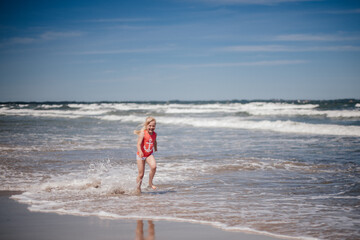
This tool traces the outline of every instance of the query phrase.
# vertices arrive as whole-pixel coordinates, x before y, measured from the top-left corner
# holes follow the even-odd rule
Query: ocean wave
[[[41,104],[43,105],[39,105],[38,108],[41,109],[52,109],[61,108],[64,106],[61,104]]]
[[[294,172],[301,172],[309,174],[328,173],[354,173],[359,171],[360,167],[357,165],[349,167],[335,163],[312,163],[296,161],[277,159],[265,159],[251,158],[242,159],[232,160],[228,162],[224,161],[218,164],[213,164],[210,169],[206,170],[216,173],[231,172],[245,171],[268,170],[284,170]]]
[[[50,109],[52,110],[46,109],[17,109],[5,108],[1,108],[0,111],[0,115],[9,115],[24,116],[45,117],[50,117],[55,118],[59,117],[66,118],[78,118],[86,116],[90,116],[103,115],[109,112],[109,110],[103,109],[94,109],[72,110],[56,110]]]
[[[315,104],[293,104],[285,103],[253,102],[244,104],[240,103],[226,104],[187,105],[169,105],[164,108],[157,109],[157,111],[162,111],[169,114],[194,113],[231,113],[244,112],[250,115],[255,116],[319,116],[331,118],[360,118],[360,111],[356,110],[318,110],[319,105]]]
[[[237,117],[215,117],[211,118],[191,117],[174,117],[168,116],[157,116],[158,123],[176,125],[184,125],[196,127],[232,128],[237,129],[259,130],[272,131],[284,133],[311,134],[322,135],[358,136],[360,136],[360,127],[351,125],[350,126],[331,124],[318,124],[299,122],[288,120],[285,121],[281,120],[272,121],[268,120],[257,121],[247,120]],[[80,109],[68,111],[60,110],[44,110],[22,109],[0,109],[0,114],[13,115],[43,117],[52,117],[75,118],[87,117],[110,121],[114,121],[142,123],[145,117],[138,115],[110,115],[111,109],[105,109],[98,106],[87,106],[86,109]],[[354,116],[359,113],[347,113],[331,112],[332,116]]]
[[[180,125],[184,125],[196,127],[217,128],[232,128],[236,129],[259,130],[273,131],[277,132],[286,133],[309,134],[322,135],[358,136],[360,136],[360,126],[349,126],[330,124],[315,124],[291,121],[290,120],[284,121],[279,120],[275,121],[263,120],[265,121],[253,121],[243,120],[235,117],[213,118],[191,118],[185,117],[181,118],[169,117],[157,117],[157,121],[161,124]],[[113,121],[134,122],[140,123],[143,121],[143,117],[135,116],[102,116],[98,119]]]
[[[241,112],[248,114],[250,116],[307,116],[311,117],[318,116],[330,118],[360,118],[360,113],[359,109],[325,110],[318,109],[319,105],[315,104],[300,104],[286,103],[264,102],[251,102],[249,103],[231,103],[227,104],[223,103],[201,104],[166,104],[110,103],[97,103],[85,104],[81,103],[65,104],[43,104],[32,106],[28,104],[12,105],[2,105],[0,109],[0,115],[7,115],[33,116],[50,117],[78,118],[86,116],[103,115],[108,115],[112,113],[122,113],[123,116],[131,111],[141,111],[153,114],[198,114],[214,113],[235,114]]]
[[[266,120],[262,121],[253,121],[241,120],[237,118],[233,117],[207,119],[195,118],[180,118],[162,117],[158,117],[158,122],[166,124],[187,125],[197,127],[224,128],[244,129],[253,130],[264,130],[285,133],[311,134],[324,135],[332,135],[355,136],[360,136],[360,126],[346,126],[330,124],[315,124],[299,122],[289,121],[279,121],[281,120],[274,121],[270,121]]]

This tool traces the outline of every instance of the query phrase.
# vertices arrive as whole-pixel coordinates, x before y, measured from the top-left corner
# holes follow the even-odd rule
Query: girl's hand
[[[137,147],[137,148],[139,155],[140,158],[143,158],[144,155],[141,148],[141,144],[143,140],[144,136],[144,132],[141,132],[138,138]]]

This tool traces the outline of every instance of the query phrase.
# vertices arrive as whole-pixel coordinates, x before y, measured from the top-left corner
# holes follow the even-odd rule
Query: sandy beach
[[[35,239],[39,240],[46,239],[76,239],[80,240],[103,239],[150,239],[155,239],[159,240],[166,239],[238,239],[261,240],[272,240],[277,239],[267,236],[235,232],[230,232],[204,225],[178,222],[160,221],[136,220],[119,220],[101,219],[97,217],[86,217],[66,215],[61,215],[50,213],[45,213],[31,212],[27,209],[27,205],[17,203],[15,200],[11,199],[11,195],[18,194],[18,192],[0,191],[0,239],[8,239],[6,240]]]

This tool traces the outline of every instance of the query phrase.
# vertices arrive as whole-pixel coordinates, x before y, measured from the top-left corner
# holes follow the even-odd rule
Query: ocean
[[[23,193],[12,197],[18,202],[27,204],[31,211],[78,215],[114,219],[145,219],[179,221],[211,225],[226,231],[244,231],[296,239],[360,239],[360,100],[340,100],[316,101],[304,100],[294,101],[274,100],[238,101],[102,102],[35,102],[0,103],[0,190],[17,190]],[[136,193],[137,164],[135,159],[137,136],[132,133],[144,122],[147,115],[157,119],[158,150],[155,154],[158,169],[153,182],[159,189],[154,191],[147,188],[149,168],[147,164],[141,196]]]

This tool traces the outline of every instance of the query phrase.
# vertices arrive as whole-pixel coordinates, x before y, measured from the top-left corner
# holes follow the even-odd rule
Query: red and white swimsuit
[[[141,144],[141,149],[143,153],[143,157],[142,160],[144,160],[151,155],[152,155],[155,141],[156,141],[156,137],[157,135],[154,131],[152,135],[149,134],[147,130],[144,131],[144,136],[143,140]],[[139,152],[137,152],[137,159],[140,159],[139,154]]]

